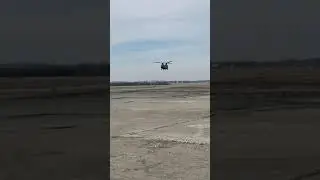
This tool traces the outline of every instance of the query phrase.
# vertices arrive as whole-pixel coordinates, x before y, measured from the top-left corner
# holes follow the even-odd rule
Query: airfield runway
[[[209,84],[186,84],[182,85],[178,85],[126,87],[111,87],[111,152],[110,163],[111,167],[110,171],[112,180],[154,180],[159,179],[175,180],[179,179],[188,180],[205,180],[210,179],[210,129],[209,112],[210,108],[209,91]]]

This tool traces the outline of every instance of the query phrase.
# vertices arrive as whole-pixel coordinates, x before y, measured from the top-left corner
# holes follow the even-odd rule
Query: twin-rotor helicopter
[[[171,64],[173,62],[171,61],[167,61],[163,62],[153,62],[156,63],[161,63],[161,70],[168,70],[168,64]]]

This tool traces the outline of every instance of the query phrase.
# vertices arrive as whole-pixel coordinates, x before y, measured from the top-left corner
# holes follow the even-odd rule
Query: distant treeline
[[[132,86],[147,85],[169,85],[172,83],[165,81],[160,81],[152,82],[142,81],[140,82],[111,82],[110,85],[113,86]]]
[[[23,65],[21,64],[17,65],[7,64],[0,64],[0,77],[45,77],[68,76],[75,76],[73,77],[82,76],[109,76],[110,72],[110,65],[108,64],[89,64],[67,65],[54,65],[32,64],[33,65],[27,64]]]
[[[305,59],[290,59],[275,61],[261,61],[261,62],[249,60],[235,61],[215,62],[212,63],[215,64],[219,66],[220,67],[232,66],[239,67],[253,67],[251,68],[258,67],[294,67],[292,66],[299,67],[320,67],[320,58],[309,58]]]
[[[67,65],[60,65],[38,64],[0,64],[0,77],[44,77],[67,76],[75,77],[88,76],[110,76],[110,63],[96,64],[87,64]],[[259,67],[293,67],[291,66],[300,67],[320,67],[320,58],[310,58],[306,59],[289,59],[277,61],[265,61],[261,62],[249,60],[235,61],[214,62],[214,59],[212,64],[216,64],[219,67],[231,67],[229,66],[242,67],[252,68]],[[150,84],[150,82],[145,82],[145,84]],[[137,83],[141,85],[141,82]],[[132,83],[130,81],[130,86]],[[187,83],[186,81],[183,83]]]
[[[110,84],[113,86],[129,86],[146,85],[168,85],[178,83],[198,83],[211,82],[208,80],[199,80],[197,81],[145,81],[129,82],[111,82]]]

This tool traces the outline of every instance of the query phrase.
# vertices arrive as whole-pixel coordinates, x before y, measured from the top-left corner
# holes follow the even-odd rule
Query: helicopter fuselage
[[[161,70],[168,70],[168,64],[166,63],[162,63],[161,66]]]

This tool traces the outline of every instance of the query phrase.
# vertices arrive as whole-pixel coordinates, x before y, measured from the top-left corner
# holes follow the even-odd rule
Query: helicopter
[[[171,64],[172,62],[173,61],[169,61],[165,62],[153,62],[156,63],[161,63],[161,70],[168,70],[168,64]]]

